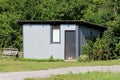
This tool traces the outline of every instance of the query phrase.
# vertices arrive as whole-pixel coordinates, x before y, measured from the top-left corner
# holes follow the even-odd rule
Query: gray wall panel
[[[77,29],[75,27],[77,26],[73,25],[69,25],[65,24],[61,25],[61,43],[59,44],[54,44],[50,43],[51,38],[50,33],[51,35],[50,26],[51,25],[34,25],[30,24],[32,25],[23,25],[23,37],[24,47],[23,45],[24,51],[24,57],[27,58],[48,58],[52,55],[55,59],[56,58],[64,59],[64,48],[65,44],[64,46],[65,40],[64,42],[65,38],[65,30],[73,30]]]
[[[24,36],[23,39],[24,37],[24,57],[27,58],[47,58],[51,55],[49,53],[48,55],[49,47],[49,41],[50,43],[49,35],[50,31],[49,28],[50,30],[50,25],[24,25],[23,30],[24,28],[24,34],[23,32]]]
[[[100,33],[101,32],[92,28],[89,28],[79,25],[79,46],[80,48],[79,55],[83,54],[82,53],[82,49],[83,45],[86,45],[88,37],[89,38],[94,37],[98,37]]]
[[[83,26],[72,24],[61,24],[60,27],[60,40],[61,38],[60,44],[55,44],[51,43],[51,29],[50,25],[46,24],[29,24],[27,25],[23,25],[23,43],[24,57],[27,58],[48,58],[52,55],[55,59],[56,58],[64,59],[65,55],[65,31],[68,30],[76,30],[76,57],[78,57],[81,53],[82,55],[82,46],[86,44],[87,38],[92,37],[90,36],[94,37],[97,37],[100,32],[101,31],[96,30],[92,28],[88,28]]]

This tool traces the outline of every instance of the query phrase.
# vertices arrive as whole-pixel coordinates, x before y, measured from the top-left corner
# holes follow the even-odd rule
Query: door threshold
[[[68,61],[73,61],[73,62],[78,60],[75,59],[73,60],[63,60],[67,62]]]

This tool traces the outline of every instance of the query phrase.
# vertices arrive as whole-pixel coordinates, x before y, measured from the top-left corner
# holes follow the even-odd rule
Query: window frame
[[[51,25],[51,43],[54,44],[60,44],[61,42],[61,30],[60,25]],[[53,33],[54,35],[53,30],[59,30],[59,42],[55,42],[54,39]]]

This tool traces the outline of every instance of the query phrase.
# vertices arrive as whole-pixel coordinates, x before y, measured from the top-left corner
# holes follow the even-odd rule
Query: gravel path
[[[74,73],[81,73],[79,72],[84,73],[89,71],[90,72],[98,71],[101,72],[120,72],[120,65],[115,65],[113,66],[91,66],[77,67],[73,67],[63,68],[51,69],[45,70],[33,71],[19,72],[10,72],[0,73],[0,80],[24,80],[26,78],[33,78],[33,77],[37,78],[41,78],[50,77],[52,75],[63,74],[67,74],[71,72]]]

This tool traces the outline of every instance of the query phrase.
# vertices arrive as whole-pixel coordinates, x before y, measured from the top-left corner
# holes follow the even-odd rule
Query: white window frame
[[[52,25],[51,32],[51,43],[55,43],[54,44],[60,43],[60,26],[58,25]]]

